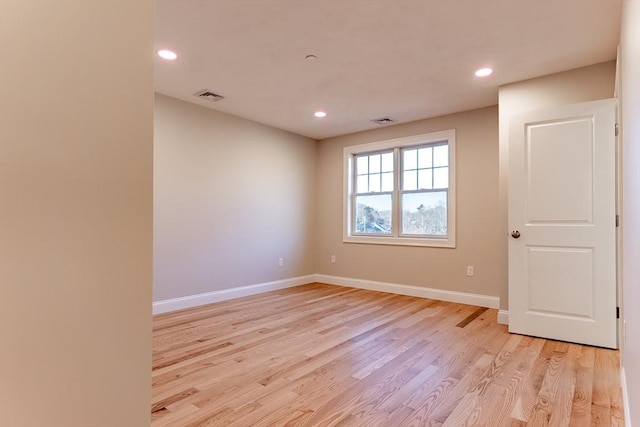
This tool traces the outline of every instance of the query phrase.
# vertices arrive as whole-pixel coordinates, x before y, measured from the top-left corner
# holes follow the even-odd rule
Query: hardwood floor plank
[[[509,360],[504,367],[503,374],[497,378],[493,378],[492,382],[497,385],[502,387],[502,393],[499,400],[494,404],[491,411],[485,413],[483,424],[489,425],[498,425],[510,417],[518,401],[517,397],[521,395],[526,380],[531,373],[536,359],[539,355],[544,345],[544,340],[537,339],[529,337],[524,337]],[[517,424],[514,419],[509,424]]]
[[[606,352],[608,357],[608,365],[606,371],[608,375],[609,379],[608,383],[610,388],[611,404],[611,424],[614,426],[624,426],[624,413],[622,393],[619,382],[620,361],[617,350],[615,351],[604,349],[600,349]]]
[[[595,347],[581,346],[580,354],[576,362],[576,381],[574,397],[571,416],[570,427],[578,427],[591,425],[591,411],[592,393],[593,373],[595,354]]]
[[[574,400],[575,387],[577,379],[577,375],[575,366],[577,358],[580,352],[580,346],[576,344],[570,344],[567,352],[567,356],[564,361],[556,394],[554,400],[554,411],[551,413],[549,425],[553,426],[569,426],[572,409],[572,405]]]
[[[562,426],[615,426],[624,424],[617,351],[508,334],[506,326],[496,324],[497,310],[493,309],[329,285],[319,283],[290,288],[166,314],[154,316],[151,427],[270,426],[489,426],[557,425]]]
[[[361,379],[351,376],[357,380],[351,387],[336,394],[334,398],[328,401],[314,412],[310,419],[311,423],[323,424],[333,419],[337,420],[348,417],[354,412],[360,411],[363,405],[370,404],[374,406],[380,404],[380,400],[389,390],[398,388],[420,372],[416,369],[410,369],[420,358],[426,342],[420,341],[404,351],[396,353],[394,358],[389,361],[385,369],[378,369]]]
[[[512,335],[496,357],[492,359],[480,377],[471,385],[469,390],[464,396],[462,400],[456,405],[455,409],[446,419],[442,425],[446,426],[473,425],[474,421],[480,418],[483,410],[492,410],[483,404],[487,399],[485,395],[494,380],[500,373],[509,357],[519,344],[523,337],[516,335]],[[493,398],[489,400],[493,402]]]
[[[500,328],[483,329],[476,331],[469,331],[469,335],[456,341],[455,345],[446,347],[445,353],[439,355],[440,369],[432,381],[423,385],[413,399],[409,400],[406,404],[416,410],[408,416],[397,425],[422,425],[426,423],[440,425],[448,418],[471,386],[482,374],[492,362],[497,352],[496,348],[501,347],[510,337]],[[497,333],[500,338],[496,340],[489,338]],[[483,330],[491,335],[479,333]]]
[[[538,394],[541,387],[552,356],[555,343],[554,341],[541,340],[543,343],[543,347],[534,363],[531,371],[523,385],[522,391],[516,400],[516,404],[512,410],[511,417],[525,422],[529,421],[534,410]]]
[[[466,327],[467,325],[480,315],[488,310],[488,308],[481,307],[476,310],[466,318],[460,322],[455,326],[462,328]]]
[[[445,347],[445,355],[454,356],[450,359],[440,359],[442,368],[434,379],[436,383],[434,387],[430,387],[426,384],[422,387],[417,395],[419,404],[415,404],[412,399],[406,403],[418,411],[402,421],[401,425],[412,425],[427,420],[431,423],[441,424],[448,418],[471,386],[491,363],[499,350],[510,337],[500,328],[491,327],[496,323],[484,317],[465,329],[465,334],[457,340],[454,347]],[[446,392],[444,397],[439,386],[451,386],[450,391]],[[456,353],[458,348],[462,353]],[[460,354],[463,357],[454,357]]]

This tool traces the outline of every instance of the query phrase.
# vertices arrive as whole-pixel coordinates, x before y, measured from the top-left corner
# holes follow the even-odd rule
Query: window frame
[[[382,191],[382,184],[380,190],[381,191],[373,192],[360,193],[353,191],[351,192],[349,201],[353,207],[356,203],[356,198],[359,196],[377,196],[388,195],[391,199],[391,210],[392,214],[391,223],[395,224],[395,209],[397,194],[396,188],[398,184],[398,177],[396,173],[398,165],[397,149],[384,150],[378,150],[371,152],[363,152],[356,155],[352,155],[352,159],[356,158],[357,155],[374,155],[378,154],[382,155],[390,152],[393,156],[393,187],[392,191]],[[373,233],[359,232],[353,234],[356,236],[378,236],[391,237],[393,233]],[[357,189],[357,181],[356,168],[354,167],[351,171],[351,179]],[[355,229],[357,221],[357,215],[351,215],[353,216],[349,219],[351,223],[350,225],[351,229]],[[368,177],[372,174],[369,169],[367,173]],[[369,188],[371,184],[370,178],[368,184]],[[382,170],[378,173],[383,174]]]
[[[345,147],[343,151],[343,242],[352,243],[455,248],[456,242],[456,158],[455,129],[441,131]],[[402,234],[400,219],[401,213],[402,194],[408,191],[401,189],[402,175],[400,155],[404,149],[429,145],[435,145],[439,143],[446,143],[448,147],[449,173],[449,183],[446,189],[447,195],[447,237],[441,237],[426,235],[420,235]],[[355,227],[355,169],[354,160],[356,155],[376,154],[385,151],[394,151],[394,187],[391,193],[392,205],[392,214],[391,218],[392,234],[357,233],[353,231]],[[378,192],[373,194],[388,194],[388,192]],[[440,188],[432,191],[442,191]]]

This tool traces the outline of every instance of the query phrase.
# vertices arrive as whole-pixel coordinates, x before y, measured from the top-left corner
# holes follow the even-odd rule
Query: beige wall
[[[499,87],[499,114],[500,150],[499,181],[500,185],[499,200],[499,232],[502,237],[497,249],[500,262],[498,277],[498,283],[500,295],[501,309],[508,310],[508,284],[507,245],[509,237],[508,212],[508,124],[510,116],[521,112],[537,110],[552,106],[612,98],[614,94],[615,74],[615,61],[603,63],[507,85]]]
[[[498,115],[497,106],[462,113],[388,127],[320,141],[318,148],[318,174],[317,245],[316,268],[318,273],[337,276],[496,296],[500,293],[497,284],[502,263],[497,250],[500,243],[498,213]],[[347,146],[443,130],[456,129],[457,173],[457,245],[454,249],[342,243],[343,219],[343,148]],[[475,277],[466,277],[466,265],[475,266]],[[332,264],[329,257],[336,255],[337,262]]]
[[[0,275],[0,426],[14,427],[149,426],[151,350],[152,224],[153,3],[149,1],[89,2],[46,2],[1,0],[0,5]]]
[[[620,53],[621,131],[623,184],[621,225],[622,231],[622,319],[626,324],[626,341],[622,341],[621,349],[622,361],[628,393],[629,426],[640,426],[640,241],[640,83],[638,77],[640,73],[640,1],[624,1],[623,6]]]
[[[154,192],[154,301],[162,300],[307,275],[314,273],[315,176],[316,144],[314,140],[158,94],[155,101]],[[284,258],[284,267],[277,266],[279,257]]]

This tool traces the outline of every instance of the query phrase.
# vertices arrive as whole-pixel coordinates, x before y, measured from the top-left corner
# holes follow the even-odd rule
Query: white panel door
[[[615,180],[615,99],[563,106],[516,116],[509,123],[509,281],[509,332],[612,348],[616,348],[616,303]]]

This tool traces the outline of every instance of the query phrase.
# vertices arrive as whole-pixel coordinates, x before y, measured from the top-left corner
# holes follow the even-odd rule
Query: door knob
[[[520,233],[518,230],[515,230],[511,232],[511,236],[516,239],[520,237],[521,234]]]

